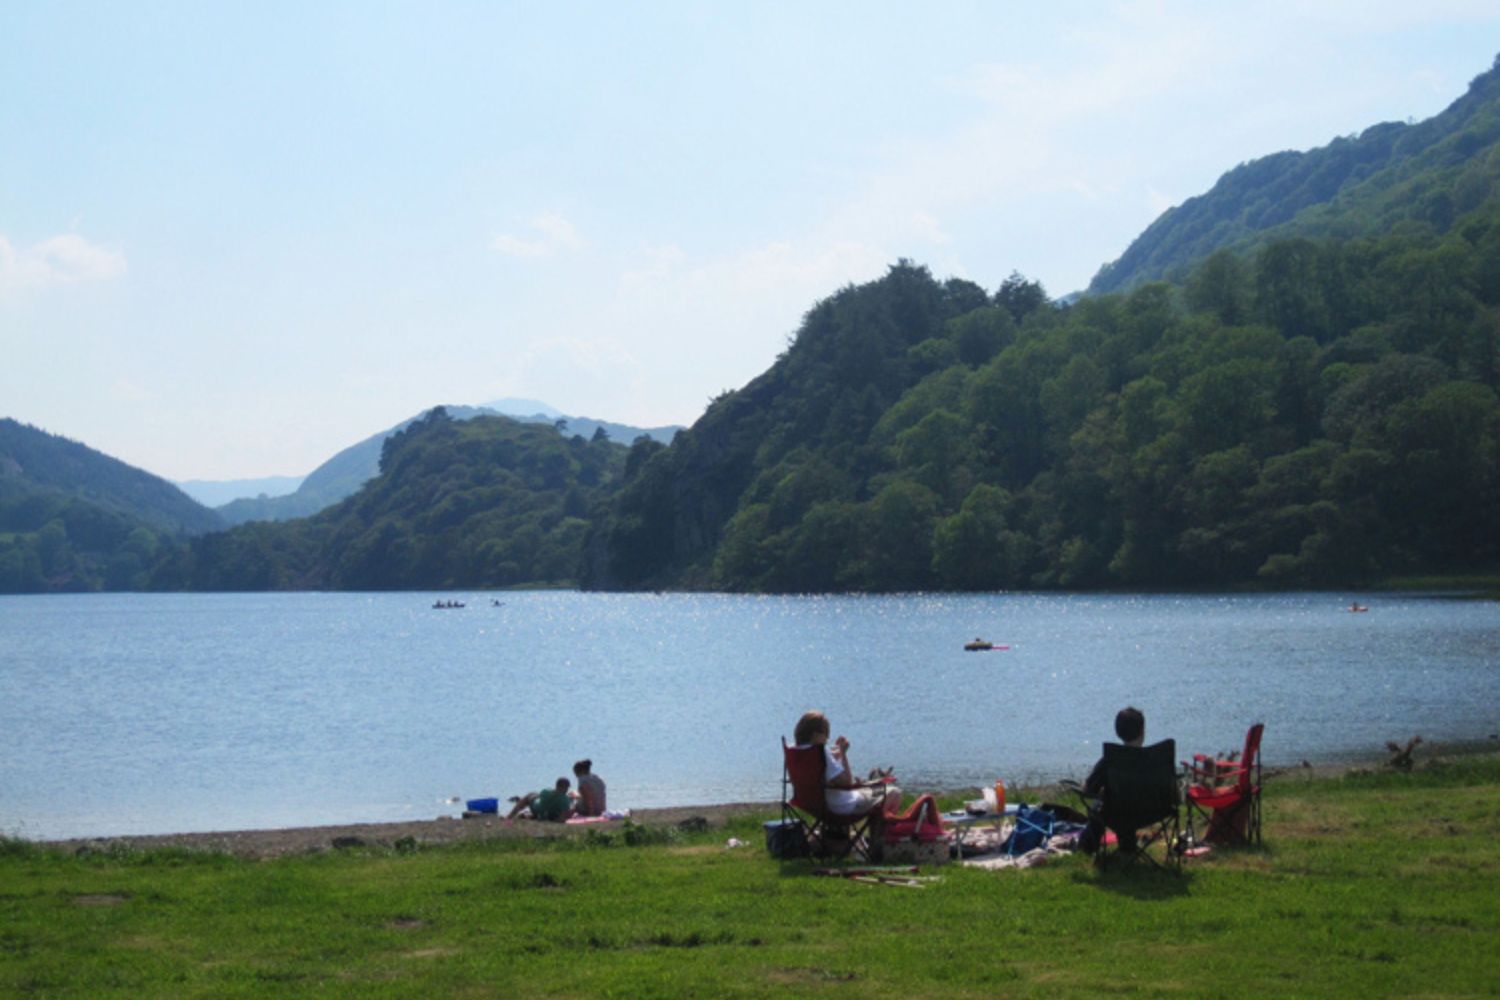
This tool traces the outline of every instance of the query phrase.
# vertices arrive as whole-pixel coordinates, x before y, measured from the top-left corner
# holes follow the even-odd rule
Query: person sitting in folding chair
[[[821,747],[824,755],[824,793],[827,810],[835,816],[856,818],[868,815],[871,819],[871,837],[878,844],[883,832],[882,827],[885,811],[895,812],[899,808],[901,791],[886,781],[860,781],[854,778],[848,758],[849,741],[842,735],[830,744],[830,722],[822,712],[808,711],[800,718],[794,730],[794,739],[799,746]]]
[[[885,781],[857,781],[849,762],[849,741],[842,736],[829,744],[828,737],[832,730],[823,712],[804,712],[791,733],[797,747],[820,751],[823,760],[822,777],[823,807],[826,811],[825,824],[819,832],[824,835],[841,835],[846,830],[861,847],[858,852],[871,857],[879,856],[885,829],[885,812],[895,810],[901,802],[901,790]]]
[[[1093,854],[1099,866],[1109,859],[1103,844],[1105,829],[1114,833],[1118,843],[1117,854],[1127,862],[1143,859],[1153,864],[1179,870],[1182,861],[1180,838],[1180,791],[1175,759],[1175,741],[1167,740],[1144,747],[1144,715],[1131,706],[1117,714],[1116,731],[1123,744],[1104,743],[1103,756],[1083,787],[1075,787],[1089,805],[1089,824],[1080,840],[1079,848]],[[1152,844],[1162,843],[1165,857],[1160,863],[1147,852]],[[1143,838],[1138,835],[1143,828],[1148,833]]]
[[[1096,854],[1102,844],[1106,828],[1102,816],[1103,797],[1105,790],[1106,760],[1102,755],[1087,777],[1082,787],[1082,796],[1092,801],[1088,809],[1088,823],[1078,842],[1080,851],[1090,854]],[[1131,705],[1117,712],[1114,725],[1116,734],[1121,743],[1128,747],[1142,747],[1145,736],[1145,721],[1143,712]],[[1134,831],[1130,831],[1130,845],[1134,844]]]

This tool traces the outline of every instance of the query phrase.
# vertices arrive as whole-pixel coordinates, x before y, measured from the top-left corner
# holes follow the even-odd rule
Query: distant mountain
[[[240,498],[264,496],[276,497],[290,494],[299,488],[305,477],[301,476],[273,476],[256,479],[232,480],[194,480],[180,481],[175,484],[191,497],[205,506],[216,507]]]
[[[508,397],[482,404],[482,408],[507,416],[518,417],[539,417],[550,421],[566,417],[566,415],[541,401],[529,399]]]
[[[380,449],[385,439],[409,425],[410,419],[391,429],[372,436],[339,452],[311,472],[294,492],[286,496],[241,498],[217,508],[219,514],[230,526],[253,521],[284,521],[313,515],[351,495],[378,472]]]
[[[308,475],[297,489],[288,495],[237,499],[218,508],[218,512],[229,525],[252,521],[283,521],[312,515],[352,495],[378,474],[381,449],[387,439],[403,430],[420,417],[413,417],[339,452]],[[615,442],[627,445],[642,435],[667,443],[682,428],[673,426],[646,429],[588,418],[567,417],[539,400],[501,399],[482,407],[450,406],[444,409],[453,420],[466,420],[483,415],[505,415],[525,423],[555,424],[559,420],[565,421],[567,436],[579,435],[590,440],[601,429]]]
[[[223,526],[219,518],[166,481],[72,441],[5,418],[0,421],[0,594],[138,588],[147,585],[149,566],[182,535],[198,534]]]
[[[1441,113],[1416,125],[1389,121],[1306,152],[1280,152],[1241,165],[1223,175],[1211,190],[1165,212],[1131,243],[1119,259],[1101,269],[1088,287],[1091,294],[1128,290],[1150,280],[1182,280],[1193,266],[1221,248],[1246,253],[1272,241],[1296,236],[1345,239],[1384,233],[1402,221],[1421,224],[1440,234],[1448,232],[1456,219],[1481,204],[1500,179],[1500,155],[1493,155],[1500,140],[1500,60],[1473,80],[1467,92]]]
[[[153,585],[165,589],[224,590],[303,589],[437,589],[571,583],[576,577],[593,510],[600,509],[622,474],[628,449],[608,441],[561,436],[549,427],[486,414],[459,422],[437,407],[386,439],[381,449],[380,472],[352,496],[313,517],[281,523],[251,523],[199,538],[157,566]]]

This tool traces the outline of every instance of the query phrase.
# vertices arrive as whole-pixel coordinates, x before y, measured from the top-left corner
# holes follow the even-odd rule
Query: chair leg
[[[1159,870],[1180,874],[1182,867],[1182,856],[1178,848],[1182,827],[1179,817],[1170,818],[1149,828],[1150,832],[1143,835],[1139,830],[1130,838],[1123,838],[1116,832],[1117,848],[1112,852],[1104,850],[1102,846],[1094,858],[1095,867],[1102,870],[1111,867],[1125,868],[1143,862]],[[1159,841],[1162,845],[1163,857],[1160,861],[1150,852]],[[1127,841],[1134,841],[1127,847]]]
[[[1189,839],[1195,844],[1203,841],[1211,827],[1211,818],[1207,811],[1190,800],[1186,803],[1187,823],[1187,831]],[[1198,833],[1197,822],[1200,818],[1204,828],[1202,836]]]

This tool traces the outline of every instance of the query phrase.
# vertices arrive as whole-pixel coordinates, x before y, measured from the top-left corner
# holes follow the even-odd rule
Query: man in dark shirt
[[[1089,809],[1089,822],[1079,841],[1079,849],[1090,854],[1095,853],[1101,844],[1105,829],[1100,814],[1105,786],[1105,762],[1102,756],[1084,782],[1084,794],[1101,800]],[[1120,742],[1127,746],[1140,747],[1144,744],[1145,728],[1144,715],[1138,708],[1126,707],[1116,714],[1115,731]],[[1127,849],[1134,844],[1121,844]],[[1134,841],[1133,830],[1129,840]],[[1118,836],[1125,831],[1116,831]]]

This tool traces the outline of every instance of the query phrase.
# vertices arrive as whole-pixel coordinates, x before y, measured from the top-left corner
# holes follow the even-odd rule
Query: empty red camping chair
[[[1196,839],[1196,821],[1201,820],[1206,826],[1201,839],[1207,843],[1228,844],[1259,844],[1261,840],[1261,762],[1260,747],[1264,724],[1255,722],[1248,730],[1240,760],[1219,760],[1200,754],[1190,763],[1185,761],[1188,785],[1186,792],[1189,832]]]
[[[887,845],[905,841],[929,843],[946,838],[947,831],[933,795],[924,793],[902,810],[887,810],[884,815],[884,840]]]
[[[824,749],[820,746],[790,746],[783,737],[782,819],[784,823],[793,822],[800,826],[809,849],[816,854],[842,857],[851,853],[864,860],[872,860],[871,824],[882,814],[883,800],[877,800],[867,811],[857,814],[833,813],[827,806],[826,795]]]

